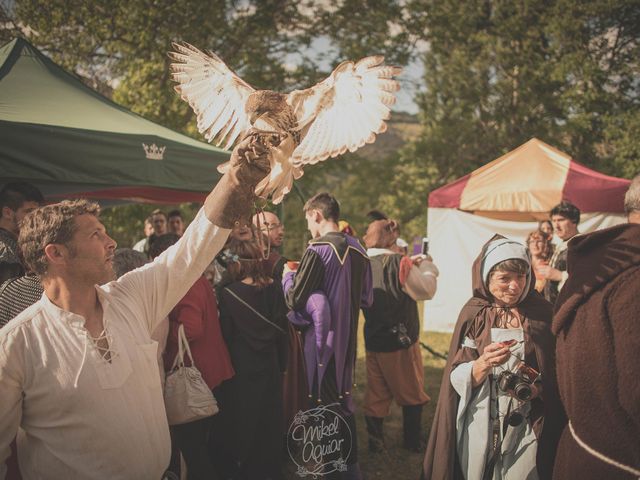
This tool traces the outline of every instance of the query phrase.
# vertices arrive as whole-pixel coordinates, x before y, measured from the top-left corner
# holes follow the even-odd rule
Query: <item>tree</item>
[[[382,52],[390,62],[404,65],[420,51],[425,70],[422,93],[418,97],[421,130],[417,139],[383,156],[362,152],[309,168],[298,185],[306,195],[329,189],[341,200],[343,212],[362,231],[366,210],[377,207],[404,223],[403,236],[422,235],[426,222],[427,193],[514,148],[535,136],[562,149],[580,162],[610,174],[631,176],[639,170],[640,87],[640,0],[524,0],[516,3],[503,0],[344,0],[337,2],[278,0],[213,0],[209,2],[157,0],[53,0],[44,3],[33,0],[20,0],[12,8],[0,9],[1,39],[20,31],[64,66],[84,77],[86,82],[145,117],[199,138],[191,109],[173,93],[166,54],[172,41],[181,40],[215,51],[248,82],[258,88],[285,90],[308,86],[324,78],[339,61]],[[301,200],[291,195],[283,204],[290,238],[297,254],[304,245],[304,221],[300,216]]]
[[[406,33],[386,21],[386,15],[399,14],[401,9],[394,3],[370,2],[372,18],[356,6],[358,2],[344,2],[337,12],[329,12],[323,4],[285,0],[257,0],[247,1],[215,0],[211,2],[154,0],[111,1],[55,0],[43,4],[34,0],[24,0],[15,4],[12,10],[2,9],[6,28],[2,31],[5,39],[20,32],[64,67],[78,74],[92,87],[146,118],[199,138],[192,109],[175,94],[169,72],[169,60],[166,54],[171,48],[171,42],[182,40],[216,52],[248,82],[258,88],[285,90],[308,86],[325,78],[340,60],[372,54],[368,46],[376,43],[375,53],[384,53],[399,61],[406,61],[408,49],[405,45]],[[357,169],[352,165],[363,161],[352,155],[348,162],[333,161],[310,169],[300,184],[302,191],[314,192],[347,182],[350,191],[357,189]],[[139,236],[144,218],[150,208],[130,206],[107,209],[103,218],[123,246]],[[300,214],[302,204],[299,198],[290,197],[285,205],[289,235],[297,255],[305,246],[304,220]],[[338,42],[338,48],[320,52],[308,48],[311,41],[323,36],[330,42]],[[343,198],[343,211],[351,216],[348,191]],[[367,39],[358,38],[366,32]]]
[[[90,85],[147,118],[179,131],[195,134],[195,122],[190,108],[173,91],[174,82],[170,78],[168,52],[173,41],[185,41],[216,52],[248,81],[257,87],[279,89],[294,81],[298,72],[286,70],[282,58],[296,51],[304,36],[290,33],[304,28],[304,17],[298,13],[296,2],[285,0],[235,2],[228,0],[174,2],[167,0],[101,0],[89,2],[81,0],[54,0],[44,3],[34,0],[24,0],[15,4],[14,23],[28,26],[24,33],[29,35],[31,41],[64,67],[81,75]]]
[[[391,214],[409,218],[410,231],[417,232],[424,227],[426,220],[425,202],[430,191],[505,153],[533,137],[537,137],[571,154],[576,160],[610,174],[632,176],[638,169],[639,141],[629,131],[640,128],[639,95],[639,46],[640,10],[638,1],[602,1],[574,2],[569,0],[508,2],[499,1],[419,0],[415,4],[428,13],[424,18],[425,37],[430,46],[425,55],[425,92],[418,98],[422,128],[420,138],[402,150],[392,170],[391,190],[380,198],[383,205]]]
[[[629,0],[576,2],[558,0],[550,12],[548,30],[555,52],[555,76],[563,82],[558,94],[566,122],[563,129],[566,133],[565,147],[578,160],[605,172],[616,175],[631,176],[640,169],[640,146],[637,139],[630,141],[628,129],[638,129],[640,106],[640,4],[637,0]]]

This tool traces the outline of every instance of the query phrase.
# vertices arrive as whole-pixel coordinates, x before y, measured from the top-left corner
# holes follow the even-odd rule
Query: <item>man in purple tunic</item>
[[[356,354],[358,317],[360,307],[370,307],[373,301],[371,268],[365,249],[357,239],[339,231],[338,223],[340,214],[338,202],[329,193],[320,193],[311,198],[304,206],[304,210],[308,228],[313,237],[302,258],[297,272],[286,272],[283,278],[283,285],[288,308],[304,316],[308,301],[313,292],[320,291],[326,295],[330,314],[320,316],[325,324],[309,326],[305,335],[305,357],[309,380],[310,408],[325,405],[333,405],[339,415],[347,422],[343,429],[344,438],[350,436],[350,445],[344,445],[349,452],[346,459],[347,473],[334,478],[361,478],[357,460],[357,447],[353,400],[352,396],[353,376]]]

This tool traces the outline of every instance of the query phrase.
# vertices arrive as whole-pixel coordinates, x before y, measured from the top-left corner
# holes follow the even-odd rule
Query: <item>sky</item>
[[[413,114],[418,113],[418,107],[415,101],[415,97],[419,93],[423,75],[423,66],[420,60],[413,60],[404,68],[403,72],[398,78],[401,84],[401,90],[396,94],[397,102],[391,110]],[[302,52],[306,55],[314,59],[321,69],[326,71],[330,71],[337,66],[329,63],[322,58],[323,54],[332,49],[329,39],[325,37],[319,37],[313,41],[308,51]],[[296,55],[291,55],[285,60],[294,65],[298,60]],[[378,52],[371,52],[372,56]]]
[[[419,85],[421,84],[423,73],[423,67],[420,61],[412,61],[405,69],[400,77],[401,85],[401,89],[397,96],[397,102],[393,109],[396,111],[401,111],[413,114],[418,113],[418,107],[414,100],[420,90]]]

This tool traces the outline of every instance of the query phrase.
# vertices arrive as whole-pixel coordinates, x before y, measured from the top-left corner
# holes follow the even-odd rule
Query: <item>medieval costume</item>
[[[351,394],[356,356],[358,315],[360,307],[371,305],[373,298],[371,283],[371,268],[364,248],[354,237],[338,232],[330,232],[311,241],[301,260],[298,271],[286,273],[283,279],[286,300],[289,308],[298,312],[304,312],[312,292],[322,291],[328,300],[330,314],[323,324],[308,328],[305,333],[305,352],[306,366],[310,376],[309,384],[310,398],[309,407],[337,404],[338,413],[344,417],[352,434],[349,457],[345,459],[350,472],[358,471],[354,412],[355,408]]]
[[[552,305],[554,305],[560,291],[564,285],[568,277],[567,266],[567,249],[569,240],[563,241],[558,245],[557,245],[548,263],[549,266],[562,272],[562,280],[558,281],[553,280],[549,280],[544,284],[543,295]]]
[[[302,331],[295,328],[293,323],[288,323],[288,364],[282,380],[283,386],[283,426],[286,434],[297,412],[307,409],[308,396],[303,347]],[[271,250],[268,257],[265,261],[266,271],[276,283],[281,284],[284,267],[288,260],[277,251]],[[289,312],[289,318],[293,317],[293,312]]]
[[[530,265],[524,246],[496,235],[484,247],[472,266],[473,282],[473,296],[462,309],[455,328],[443,377],[433,425],[431,430],[423,467],[423,479],[523,479],[550,479],[557,439],[562,423],[562,412],[557,393],[554,364],[554,339],[550,330],[552,306],[534,291],[530,266],[525,289],[515,305],[522,320],[520,328],[497,328],[501,314],[505,313],[505,308],[498,306],[488,287],[488,277],[492,267],[507,259],[520,259]],[[535,383],[538,394],[528,401],[521,401],[506,395],[496,384],[497,377],[504,370],[514,371],[519,360],[541,373],[541,382]],[[516,340],[509,361],[497,367],[477,388],[472,385],[472,366],[489,344],[508,340]]]
[[[240,468],[240,478],[251,480],[281,477],[280,466],[282,455],[282,373],[286,369],[287,333],[287,310],[280,284],[274,282],[262,288],[238,280],[221,289],[219,300],[221,326],[236,375],[221,386],[219,397],[220,409],[232,457]]]
[[[561,399],[569,421],[562,433],[555,462],[553,477],[558,480],[573,478],[584,480],[609,479],[630,480],[640,478],[640,364],[637,359],[640,348],[640,338],[637,331],[640,307],[640,224],[625,224],[575,237],[569,244],[568,259],[569,278],[558,298],[552,331],[557,335],[557,357],[558,383]]]
[[[418,266],[409,258],[388,249],[395,243],[395,220],[379,219],[369,225],[365,238],[372,269],[374,300],[372,306],[363,309],[365,319],[364,332],[366,352],[367,380],[364,411],[369,437],[369,450],[374,453],[384,450],[383,419],[390,414],[390,407],[393,399],[403,408],[403,447],[416,452],[422,452],[420,434],[422,407],[431,399],[424,391],[424,377],[422,357],[418,341],[420,326],[416,300],[426,300],[432,298],[436,291],[438,270],[430,260],[424,259]]]
[[[288,318],[290,323],[294,328],[297,337],[303,336],[303,359],[306,373],[303,390],[308,393],[304,403],[304,408],[308,408],[310,392],[317,392],[321,390],[323,359],[326,354],[326,342],[328,331],[332,324],[329,300],[322,291],[316,290],[309,295],[304,311],[289,311]]]

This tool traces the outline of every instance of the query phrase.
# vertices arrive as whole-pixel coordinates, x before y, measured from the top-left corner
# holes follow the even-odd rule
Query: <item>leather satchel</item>
[[[166,378],[164,392],[164,398],[167,416],[169,425],[177,425],[191,422],[214,415],[219,411],[216,399],[202,377],[200,372],[195,366],[183,325],[181,324],[178,331],[178,351],[171,369]],[[185,366],[184,359],[185,351],[191,362],[191,366]]]

